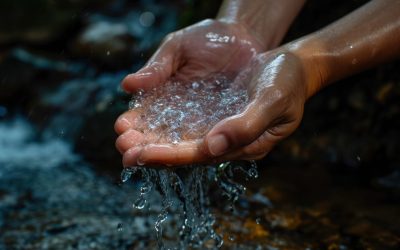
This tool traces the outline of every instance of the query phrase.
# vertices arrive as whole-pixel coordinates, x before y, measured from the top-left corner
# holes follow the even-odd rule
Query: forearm
[[[250,0],[252,1],[244,0],[224,0],[224,1],[218,14],[217,19],[229,22],[239,23],[245,26],[250,32],[254,34],[263,46],[265,50],[273,48],[279,45],[291,24],[304,4],[305,0]]]
[[[300,39],[285,46],[287,49],[296,54],[304,61],[306,76],[309,80],[308,89],[308,96],[311,96],[321,88],[330,83],[360,71],[387,61],[400,57],[400,0],[374,0],[320,31]]]

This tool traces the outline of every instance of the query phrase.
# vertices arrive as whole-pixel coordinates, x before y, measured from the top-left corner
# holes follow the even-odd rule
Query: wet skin
[[[137,73],[127,76],[123,83],[123,88],[129,92],[134,92],[140,89],[148,89],[163,83],[171,74],[185,79],[197,76],[201,77],[217,72],[227,72],[231,74],[237,74],[245,68],[249,69],[244,80],[251,100],[243,113],[223,120],[216,124],[203,139],[195,141],[186,141],[177,145],[159,144],[151,144],[151,135],[145,135],[136,130],[138,113],[134,110],[129,111],[119,117],[114,126],[119,136],[115,145],[123,155],[123,166],[131,166],[139,164],[156,164],[177,165],[198,162],[215,162],[239,159],[258,159],[264,157],[276,143],[291,134],[297,127],[301,120],[306,100],[328,84],[357,72],[400,56],[400,0],[376,0],[370,2],[352,13],[322,30],[280,47],[266,52],[261,52],[272,48],[276,42],[263,33],[261,28],[255,29],[248,28],[248,24],[261,25],[258,19],[266,16],[252,16],[256,21],[244,18],[257,8],[242,7],[245,14],[237,14],[241,1],[231,1],[225,4],[219,17],[220,21],[209,20],[174,33],[167,38],[146,66]],[[216,39],[211,40],[210,33],[218,35]],[[231,17],[242,22],[232,22]],[[293,16],[298,12],[292,10]]]

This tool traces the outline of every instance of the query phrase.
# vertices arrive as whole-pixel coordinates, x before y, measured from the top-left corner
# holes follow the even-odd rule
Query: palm
[[[213,160],[250,159],[259,158],[267,153],[277,141],[287,136],[298,126],[301,118],[303,105],[301,68],[295,59],[287,55],[279,56],[268,53],[260,55],[261,47],[257,40],[250,35],[240,26],[213,21],[205,21],[168,36],[158,50],[144,67],[138,72],[127,77],[123,82],[123,86],[127,91],[134,92],[139,89],[147,90],[165,83],[171,77],[186,80],[193,78],[206,78],[211,75],[223,73],[234,79],[240,72],[240,81],[247,85],[251,103],[243,113],[220,121],[207,135],[203,140],[185,141],[176,145],[153,144],[151,135],[144,134],[137,129],[140,122],[140,110],[131,110],[122,115],[116,123],[116,131],[121,135],[117,141],[117,147],[123,155],[124,166],[135,165],[140,154],[140,162],[152,163],[180,164]],[[232,148],[222,155],[213,153],[209,145],[211,145],[210,138],[217,134],[223,134],[230,137],[228,143]]]
[[[229,24],[216,21],[207,20],[166,36],[163,43],[146,65],[136,73],[126,77],[122,85],[125,90],[129,92],[134,92],[140,89],[150,89],[166,82],[169,78],[174,76],[181,79],[185,79],[206,77],[215,73],[223,73],[230,74],[231,77],[235,77],[261,49],[260,43],[241,26],[234,24]]]
[[[239,71],[245,67],[248,63],[261,49],[260,44],[241,27],[231,25],[213,21],[204,21],[181,31],[176,38],[179,45],[180,53],[182,53],[180,57],[181,64],[175,73],[177,76],[185,78],[198,77],[204,77],[210,74],[217,73],[228,73],[236,75]]]

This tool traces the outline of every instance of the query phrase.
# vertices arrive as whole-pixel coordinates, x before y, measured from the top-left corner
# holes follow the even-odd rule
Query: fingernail
[[[221,155],[227,151],[229,144],[228,146],[228,141],[224,135],[219,134],[212,137],[208,140],[208,148],[210,152],[212,155],[217,156]]]

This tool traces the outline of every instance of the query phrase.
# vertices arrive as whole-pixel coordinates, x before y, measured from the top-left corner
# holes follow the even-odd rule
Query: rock
[[[6,52],[0,59],[0,85],[1,89],[0,94],[0,103],[6,105],[21,108],[24,112],[29,113],[32,107],[29,106],[33,100],[43,92],[46,89],[56,86],[60,82],[71,76],[78,74],[78,72],[83,72],[83,66],[79,63],[74,63],[67,61],[63,61],[54,59],[50,59],[36,52],[34,53],[22,48],[15,48]]]
[[[71,49],[74,54],[81,57],[88,58],[95,63],[116,67],[129,66],[139,58],[143,57],[148,58],[164,36],[176,29],[178,21],[176,14],[176,6],[172,5],[165,6],[159,3],[147,2],[136,3],[135,8],[131,7],[124,7],[129,8],[127,12],[123,13],[119,11],[117,16],[113,17],[97,14],[89,15],[86,21],[87,25],[81,32],[71,45]]]
[[[105,73],[96,77],[90,77],[74,79],[62,82],[58,87],[52,89],[48,89],[34,100],[34,106],[30,115],[31,119],[41,128],[42,133],[45,138],[57,137],[71,142],[80,153],[87,159],[95,163],[96,167],[100,169],[103,167],[112,170],[120,171],[120,168],[109,168],[115,165],[121,166],[121,156],[117,152],[114,146],[116,135],[113,128],[114,123],[117,117],[126,110],[128,106],[129,96],[122,92],[119,86],[120,82],[127,72],[118,72],[114,74],[109,74]]]
[[[8,44],[18,42],[24,42],[40,44],[47,43],[64,35],[65,31],[80,21],[80,11],[84,7],[94,3],[99,4],[100,1],[88,0],[78,0],[80,1],[70,0],[55,1],[49,0],[38,0],[34,1],[26,0],[13,1],[8,0],[0,2],[0,15],[2,20],[0,23],[0,44]]]
[[[133,54],[134,43],[134,39],[129,32],[128,27],[122,23],[112,22],[104,20],[96,22],[90,23],[86,28],[79,36],[73,48],[74,52],[80,55],[82,55],[111,64],[120,64],[129,60]]]
[[[35,129],[24,119],[18,118],[11,122],[0,124],[0,225],[2,232],[0,236],[0,249],[128,249],[131,244],[143,235],[151,235],[152,228],[144,226],[142,221],[147,219],[141,215],[136,216],[132,215],[131,201],[136,192],[132,185],[126,185],[120,188],[104,177],[96,175],[80,157],[74,153],[67,142],[56,138],[38,140],[35,136]],[[117,230],[118,223],[123,223],[123,230]],[[3,150],[6,143],[7,152]]]

